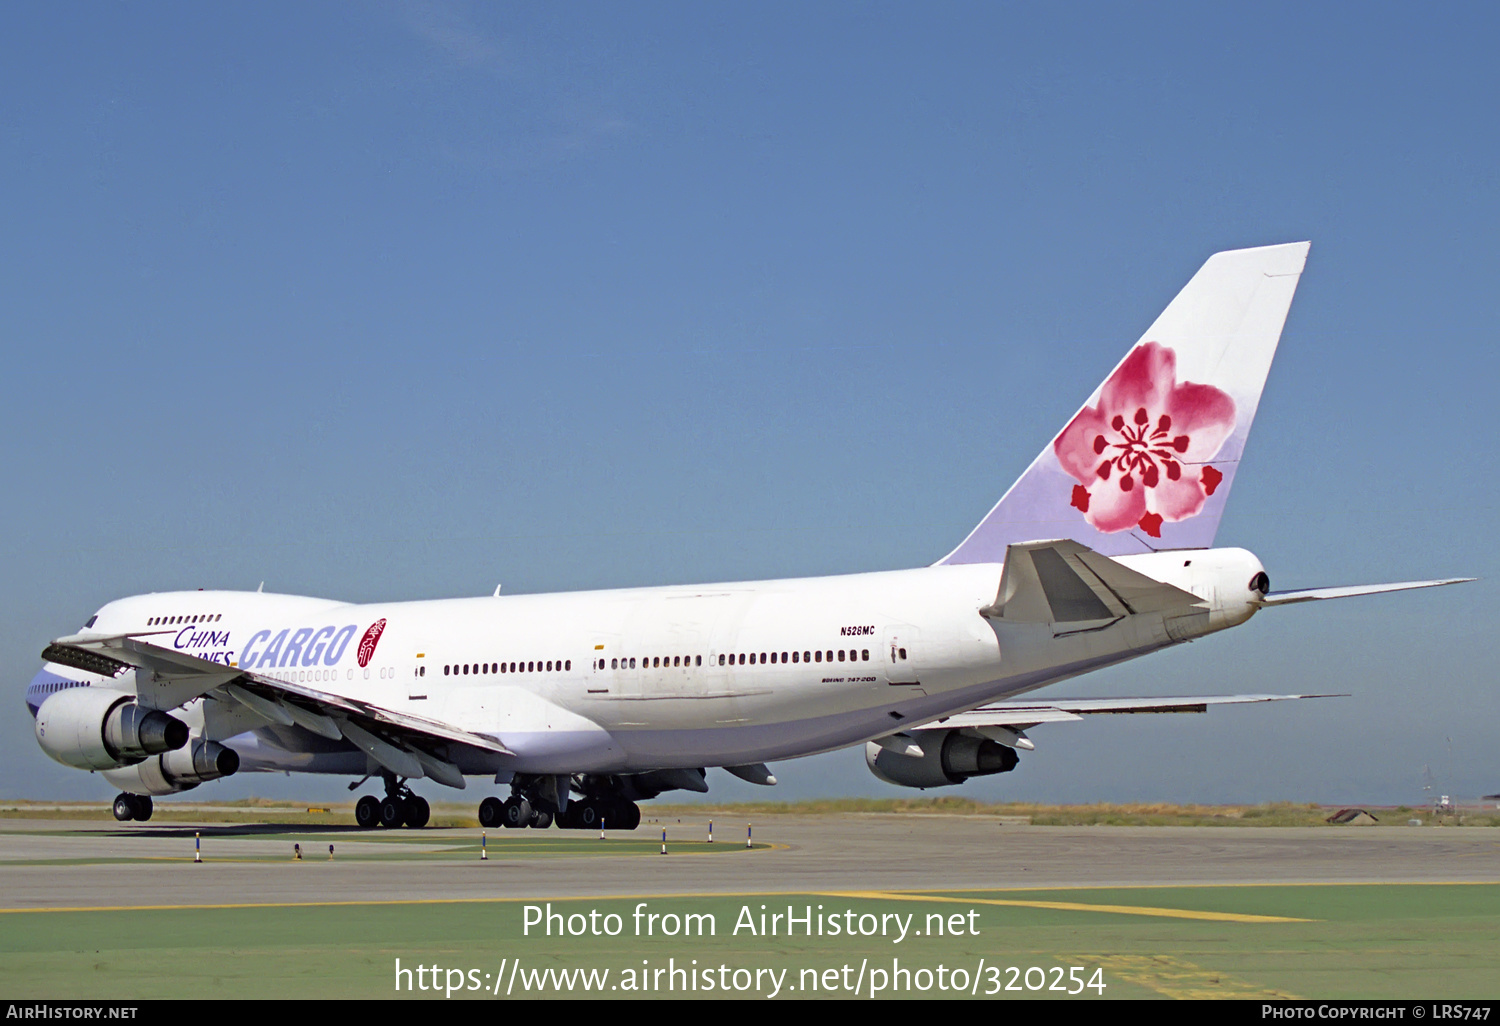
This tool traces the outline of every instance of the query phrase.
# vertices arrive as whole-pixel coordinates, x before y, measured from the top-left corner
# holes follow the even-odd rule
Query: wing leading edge
[[[1331,587],[1268,593],[1257,603],[1261,606],[1267,607],[1312,601],[1318,601],[1435,587],[1472,582],[1478,578],[1458,578],[1355,586]]]
[[[1293,700],[1344,697],[1348,694],[1244,694],[1240,695],[1091,699],[1059,699],[1048,701],[1016,700],[988,703],[971,710],[908,728],[902,734],[890,736],[910,742],[909,734],[919,738],[924,733],[956,730],[987,739],[1009,747],[1033,750],[1034,746],[1024,731],[1042,723],[1075,722],[1088,715],[1126,714],[1204,713],[1213,705],[1249,704]],[[884,747],[892,747],[889,737],[875,740]],[[912,742],[917,756],[923,754],[921,747]]]
[[[1092,699],[1060,699],[1048,701],[1015,700],[991,703],[910,729],[917,730],[948,729],[985,726],[1029,726],[1044,722],[1076,721],[1087,715],[1161,713],[1205,713],[1211,705],[1251,704],[1291,700],[1344,697],[1348,694],[1243,694],[1237,695]]]
[[[442,746],[455,743],[502,755],[515,754],[496,738],[464,730],[446,723],[385,708],[364,700],[276,679],[158,646],[136,634],[118,635],[75,635],[56,639],[42,654],[45,660],[116,678],[133,669],[136,674],[136,701],[145,708],[171,710],[196,697],[207,697],[249,714],[251,719],[282,726],[299,726],[330,740],[345,740],[366,753],[375,762],[399,776],[411,778],[428,777],[458,789],[465,786],[459,767],[439,753]]]

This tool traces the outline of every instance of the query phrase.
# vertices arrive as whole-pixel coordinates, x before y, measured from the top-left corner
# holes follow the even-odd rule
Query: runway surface
[[[1211,884],[1500,881],[1500,829],[1451,827],[1237,828],[1037,827],[997,823],[993,818],[931,815],[846,815],[757,817],[753,840],[768,847],[744,852],[745,824],[717,819],[715,852],[619,855],[627,838],[656,844],[659,824],[601,841],[580,832],[491,831],[486,862],[479,861],[478,830],[371,832],[289,826],[273,837],[265,827],[202,824],[204,864],[194,865],[192,824],[110,824],[17,819],[0,821],[0,909],[116,907],[749,893]],[[706,819],[668,823],[670,843],[704,840]],[[545,845],[588,840],[593,844],[584,855],[548,852]],[[307,861],[290,861],[292,840],[302,842]],[[335,862],[325,860],[329,842],[341,853]]]

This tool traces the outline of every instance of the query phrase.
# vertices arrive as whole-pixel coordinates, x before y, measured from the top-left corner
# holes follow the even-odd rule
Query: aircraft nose
[[[34,719],[37,715],[41,702],[45,698],[44,686],[51,675],[41,670],[33,678],[26,690],[25,695],[26,705]]]
[[[34,719],[37,715],[41,704],[51,695],[66,688],[80,686],[79,682],[67,679],[43,669],[36,674],[28,686],[25,695],[27,707]]]

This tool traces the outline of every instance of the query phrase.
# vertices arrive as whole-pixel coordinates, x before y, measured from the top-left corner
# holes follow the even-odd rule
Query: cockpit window
[[[97,620],[98,616],[96,613],[95,615],[90,617],[86,624],[84,625],[86,629],[93,627]]]

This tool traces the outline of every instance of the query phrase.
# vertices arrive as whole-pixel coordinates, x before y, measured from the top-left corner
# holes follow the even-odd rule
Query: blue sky
[[[1468,574],[1487,579],[1461,588],[1266,612],[1241,629],[1062,687],[1071,695],[1296,690],[1354,692],[1335,702],[1051,727],[1016,773],[966,786],[961,794],[1056,800],[1420,800],[1423,767],[1455,794],[1498,792],[1495,389],[1500,219],[1493,5],[872,5],[120,4],[0,7],[0,430],[4,430],[0,649],[13,707],[0,722],[0,794],[108,799],[103,782],[49,763],[35,745],[21,695],[43,645],[118,595],[192,587],[256,588],[365,600],[807,575],[924,565],[962,538],[1210,253],[1223,249],[1311,238],[1313,249],[1218,540],[1259,554],[1278,588]],[[891,793],[845,752],[779,768],[782,794]],[[244,778],[194,793],[338,796],[344,780]],[[752,791],[719,775],[718,796]]]

